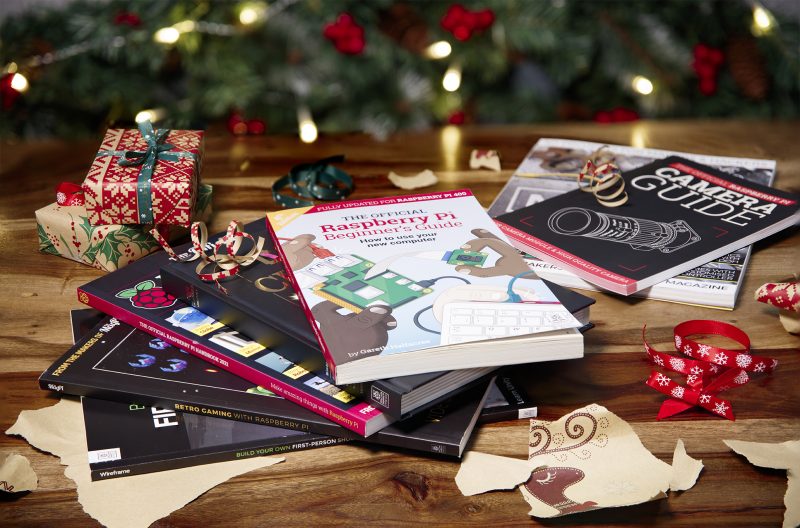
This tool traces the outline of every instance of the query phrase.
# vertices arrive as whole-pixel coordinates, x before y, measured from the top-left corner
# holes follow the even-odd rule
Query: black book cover
[[[481,414],[490,386],[495,382],[493,378],[474,385],[465,391],[455,396],[441,401],[421,412],[403,421],[394,423],[368,439],[371,443],[377,437],[382,444],[420,451],[424,450],[434,454],[460,457]]]
[[[160,268],[169,260],[166,252],[156,252],[121,269],[98,278],[78,288],[78,299],[84,303],[212,363],[217,367],[228,371],[279,394],[324,417],[365,436],[372,434],[395,420],[368,403],[327,382],[315,373],[297,364],[292,358],[320,355],[319,353],[291,339],[269,348],[230,328],[165,292],[160,283]]]
[[[317,342],[282,266],[277,260],[266,255],[276,253],[263,219],[245,224],[244,231],[255,238],[261,237],[265,240],[261,258],[251,265],[241,267],[234,277],[221,279],[219,285],[198,279],[196,270],[199,259],[183,262],[166,259],[161,266],[161,284],[166,291],[220,322],[246,335],[251,339],[271,349],[291,343],[298,351],[296,355],[283,355],[305,369],[316,372],[324,371],[325,364]],[[194,254],[194,249],[189,244],[176,249],[179,256]],[[223,232],[210,237],[207,245],[212,245],[227,233]]]
[[[743,247],[794,224],[800,219],[796,196],[752,182],[746,182],[713,168],[676,156],[670,156],[624,174],[629,201],[616,209],[601,206],[591,193],[575,190],[522,209],[498,216],[495,220],[519,249],[571,271],[586,280],[615,292],[627,295]]]
[[[43,372],[39,379],[40,388],[68,394],[156,406],[259,424],[349,438],[358,438],[356,434],[263,388],[190,354],[162,340],[94,310],[73,310],[72,315],[73,332],[78,331],[76,344]],[[94,327],[86,327],[92,321],[97,321]]]
[[[280,453],[337,444],[345,440],[304,432],[199,415],[177,412],[172,409],[125,403],[93,398],[82,398],[82,403],[91,475],[92,480],[102,480],[211,463]]]
[[[237,276],[222,283],[226,291],[199,279],[196,272],[196,261],[186,262],[169,261],[161,268],[161,280],[166,291],[186,301],[195,308],[263,344],[276,331],[285,332],[298,341],[314,349],[315,353],[307,359],[297,356],[291,358],[294,362],[332,382],[317,341],[280,263],[268,259],[242,269]],[[425,403],[411,409],[404,401],[412,392],[424,390],[426,385],[441,381],[446,387],[448,393],[465,388],[469,382],[491,371],[491,369],[469,369],[469,371],[424,373],[343,386],[344,390],[360,397],[394,418],[401,418],[425,407]],[[567,309],[574,313],[584,310],[593,303],[593,299],[548,282],[548,286]],[[262,219],[245,225],[245,230],[254,237],[264,236],[266,253],[274,251],[273,242]],[[443,380],[444,375],[450,378],[460,374],[467,380],[453,383]],[[224,233],[220,233],[209,240],[213,243]]]
[[[516,375],[514,369],[502,369],[496,376],[495,382],[491,388],[479,419],[479,423],[488,423],[509,420],[535,418],[538,413],[537,403],[528,392],[523,379]]]
[[[161,340],[106,316],[68,351],[42,374],[39,381],[41,388],[61,393],[160,407],[182,413],[241,421],[254,425],[264,425],[335,436],[346,439],[358,439],[358,435],[268,391],[176,348]],[[443,401],[416,417],[385,428],[369,438],[370,444],[391,445],[426,452],[460,456],[464,441],[472,431],[488,384],[481,382],[473,389]],[[72,315],[73,328],[79,331],[86,327],[85,322],[96,320],[98,312],[91,310],[73,310]]]

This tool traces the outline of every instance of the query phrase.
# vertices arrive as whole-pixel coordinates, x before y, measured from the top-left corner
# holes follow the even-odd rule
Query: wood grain
[[[722,444],[722,438],[775,442],[800,438],[799,338],[783,332],[773,308],[752,301],[752,293],[758,285],[800,272],[800,238],[796,228],[756,245],[736,310],[728,312],[593,293],[592,318],[597,327],[586,335],[586,359],[528,366],[526,379],[537,397],[542,417],[549,420],[591,402],[602,404],[632,424],[646,446],[658,457],[669,462],[677,438],[683,438],[691,455],[703,459],[706,468],[694,489],[643,505],[538,521],[544,525],[780,526],[784,510],[785,472],[755,468]],[[486,207],[538,137],[560,137],[724,155],[778,159],[777,188],[800,192],[800,155],[796,148],[800,122],[645,122],[616,125],[563,124],[521,127],[463,127],[397,135],[382,143],[358,134],[323,136],[312,146],[288,137],[233,138],[221,129],[208,132],[203,178],[215,187],[213,231],[223,228],[230,218],[250,221],[275,208],[269,187],[294,164],[341,153],[348,157],[342,167],[356,177],[355,199],[403,193],[385,178],[390,170],[406,176],[427,168],[436,171],[441,181],[432,191],[469,187]],[[454,485],[457,462],[353,444],[288,454],[286,463],[240,476],[214,489],[154,526],[369,525],[536,525],[518,492],[499,492],[463,498]],[[61,181],[81,182],[99,142],[0,143],[0,295],[4,324],[0,332],[0,424],[6,430],[21,410],[50,406],[56,399],[38,390],[35,378],[70,345],[68,309],[80,307],[74,289],[102,273],[62,258],[39,254],[33,211],[54,200],[54,187]],[[650,366],[642,359],[641,328],[645,322],[652,345],[669,351],[673,324],[690,318],[714,318],[737,324],[750,334],[755,349],[782,361],[778,370],[730,393],[738,420],[729,423],[694,410],[662,423],[653,419],[663,397],[644,385]],[[40,489],[17,498],[0,497],[0,526],[97,526],[81,509],[73,486],[54,457],[33,449],[17,437],[1,436],[0,457],[15,451],[28,457],[40,478]],[[528,425],[521,420],[480,427],[469,448],[522,459],[526,456]],[[468,171],[469,153],[474,147],[500,150],[504,171]]]

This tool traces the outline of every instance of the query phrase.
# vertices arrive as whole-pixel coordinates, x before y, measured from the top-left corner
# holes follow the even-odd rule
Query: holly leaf
[[[150,280],[146,280],[141,282],[134,287],[136,291],[141,291],[148,290],[155,287],[156,285],[154,281]]]
[[[60,255],[60,254],[49,239],[46,232],[41,224],[37,224],[39,240],[39,250],[47,254]]]
[[[96,256],[99,250],[101,245],[95,244],[91,244],[91,240],[90,238],[88,250],[83,253],[83,260],[91,264],[95,263]]]
[[[139,292],[134,288],[129,288],[131,289],[124,290],[116,294],[115,297],[125,299],[133,297]]]
[[[195,204],[194,215],[196,219],[201,219],[201,215],[207,211],[211,204],[213,191],[211,185],[204,184],[200,184]]]
[[[89,242],[91,245],[93,231],[96,228],[89,223],[88,217],[80,217],[79,227],[84,231]]]
[[[109,232],[101,244],[100,244],[96,253],[100,253],[104,257],[117,268],[119,268],[119,261],[122,254],[118,247],[120,242],[120,241],[116,239],[113,232]]]
[[[132,246],[134,246],[143,254],[151,253],[153,249],[160,247],[157,241],[148,233],[139,228],[123,225],[114,233],[115,237],[121,241],[125,241]]]
[[[69,252],[70,256],[73,260],[79,260],[78,256],[75,255],[70,247],[70,245],[62,235],[58,235],[62,243],[64,248]]]
[[[110,262],[112,262],[118,269],[122,255],[120,248],[127,244],[131,249],[138,250],[139,256],[147,254],[158,247],[158,242],[152,237],[138,228],[122,225],[117,229],[108,233],[100,249],[100,253]]]

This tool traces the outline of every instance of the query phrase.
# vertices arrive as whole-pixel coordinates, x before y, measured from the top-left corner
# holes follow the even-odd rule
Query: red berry
[[[471,31],[467,26],[463,25],[459,25],[453,30],[453,34],[455,38],[461,41],[469,40],[471,36]]]
[[[608,123],[612,122],[612,116],[610,112],[606,111],[598,111],[594,117],[594,121],[601,123]]]
[[[266,129],[266,125],[264,121],[260,119],[252,119],[247,122],[247,128],[248,134],[257,135],[261,135],[265,133]]]
[[[484,9],[484,10],[477,12],[477,29],[482,30],[486,29],[492,25],[495,19],[494,12],[490,9]]]
[[[465,120],[465,113],[461,110],[454,112],[448,117],[448,123],[455,125],[460,125],[464,124]]]
[[[695,57],[702,60],[707,59],[709,54],[709,47],[703,44],[696,44],[693,51]]]
[[[701,93],[707,96],[712,95],[716,92],[717,88],[717,83],[715,79],[711,78],[702,78],[699,83],[699,89]]]
[[[466,27],[471,30],[476,29],[478,25],[478,17],[476,12],[467,11],[462,18],[462,25]]]

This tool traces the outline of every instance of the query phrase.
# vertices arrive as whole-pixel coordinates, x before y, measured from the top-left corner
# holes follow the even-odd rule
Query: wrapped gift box
[[[107,225],[93,226],[89,221],[86,209],[83,205],[60,205],[54,203],[36,211],[40,251],[51,254],[58,255],[107,271],[112,271],[122,267],[160,248],[159,243],[148,233],[153,225]],[[197,196],[195,217],[196,221],[207,221],[211,214],[212,185],[201,185]],[[186,229],[178,226],[162,225],[166,238],[174,239],[187,233]]]
[[[203,131],[187,130],[156,130],[148,122],[140,123],[139,130],[125,129],[108,129],[96,157],[82,186],[85,194],[85,204],[89,222],[93,225],[122,224],[166,224],[189,225],[197,196],[203,143]]]

